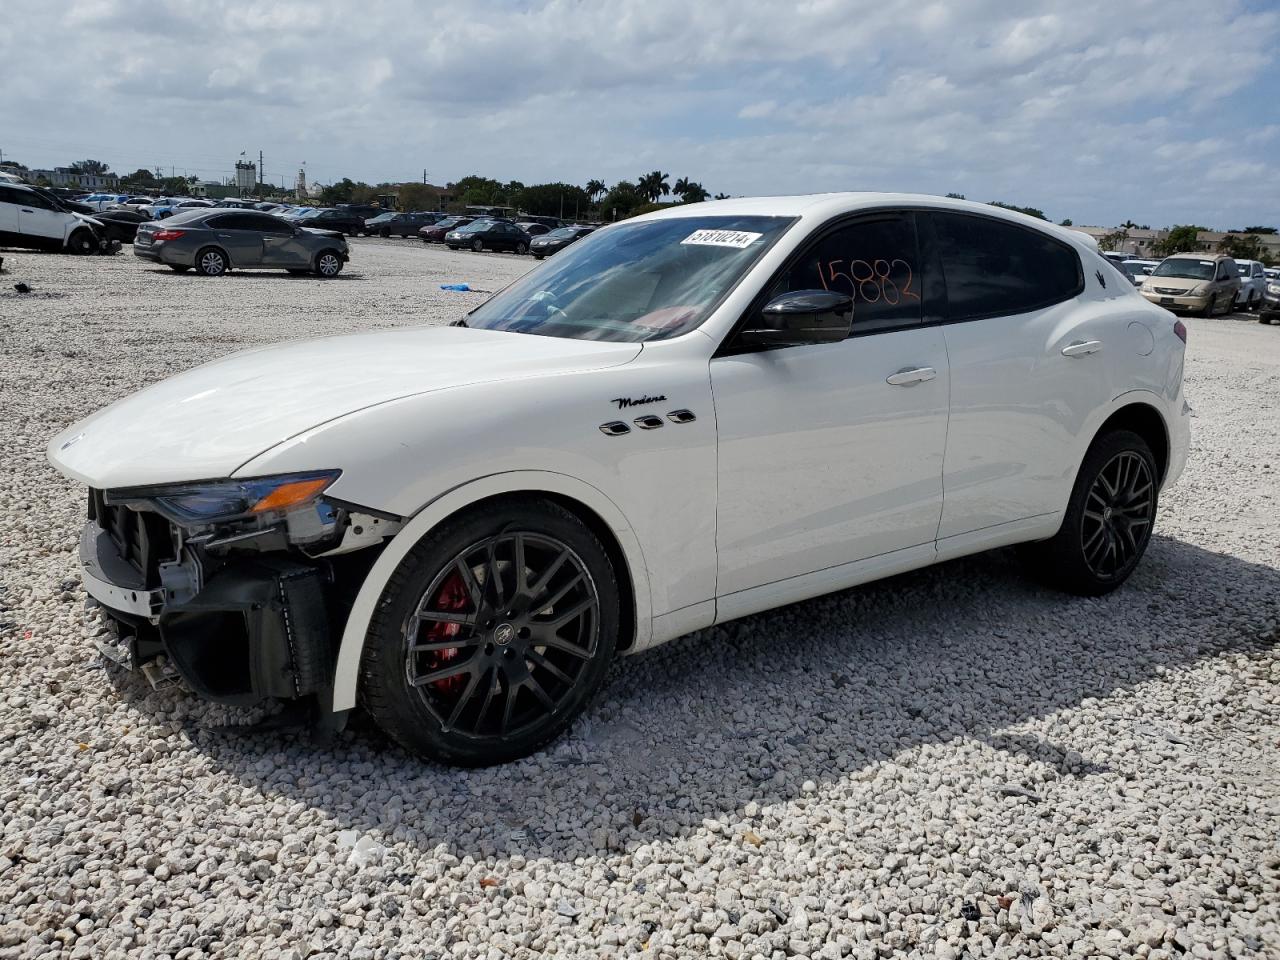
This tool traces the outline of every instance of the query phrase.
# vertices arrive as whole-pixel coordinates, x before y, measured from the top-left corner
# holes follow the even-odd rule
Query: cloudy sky
[[[363,2],[219,0],[5,0],[0,45],[0,152],[30,166],[53,166],[88,157],[107,160],[118,173],[156,165],[210,178],[228,175],[241,150],[264,153],[267,177],[290,183],[303,160],[312,180],[355,179],[448,181],[474,172],[504,180],[614,181],[657,168],[736,196],[884,188],[1029,204],[1079,224],[1194,222],[1219,227],[1280,223],[1280,9],[1275,0],[830,0],[691,2],[687,0],[367,0]]]

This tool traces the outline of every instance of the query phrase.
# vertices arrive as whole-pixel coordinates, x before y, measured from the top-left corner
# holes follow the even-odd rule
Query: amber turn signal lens
[[[319,495],[328,484],[332,482],[332,477],[319,477],[284,484],[278,487],[252,507],[251,513],[259,513],[284,510],[302,504]]]

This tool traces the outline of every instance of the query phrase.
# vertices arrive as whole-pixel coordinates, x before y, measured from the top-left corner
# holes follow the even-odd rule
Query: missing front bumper
[[[80,558],[84,585],[92,598],[100,604],[128,653],[128,665],[136,669],[163,652],[187,684],[201,696],[223,703],[247,705],[271,698],[297,699],[326,691],[331,683],[335,651],[326,589],[331,579],[328,565],[303,563],[286,555],[256,554],[228,562],[206,578],[195,595],[177,598],[163,587],[149,587],[141,573],[121,555],[113,538],[91,521],[82,533]]]

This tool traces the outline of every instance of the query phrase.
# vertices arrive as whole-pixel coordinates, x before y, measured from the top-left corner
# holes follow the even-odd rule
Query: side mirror
[[[853,306],[852,298],[845,294],[823,290],[803,290],[784,293],[771,300],[740,334],[740,341],[746,344],[766,346],[783,346],[840,342],[847,338],[851,329]]]

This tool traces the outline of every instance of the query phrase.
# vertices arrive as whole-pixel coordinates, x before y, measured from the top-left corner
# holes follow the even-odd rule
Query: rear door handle
[[[1076,341],[1063,348],[1061,352],[1063,356],[1074,358],[1090,355],[1101,351],[1103,346],[1102,341]]]
[[[931,367],[921,367],[919,368],[905,368],[893,374],[886,378],[886,383],[899,386],[907,386],[931,380],[936,377],[936,370]]]

